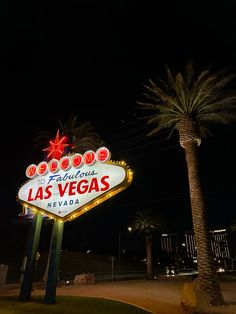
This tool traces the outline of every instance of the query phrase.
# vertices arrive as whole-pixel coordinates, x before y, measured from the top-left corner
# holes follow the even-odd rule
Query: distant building
[[[230,241],[228,233],[225,229],[220,229],[218,230],[211,230],[210,233],[210,241],[213,254],[214,257],[220,258],[230,258],[231,256],[230,251],[230,247],[229,243]],[[192,258],[196,256],[196,251],[197,249],[193,232],[186,232],[185,235],[186,249],[188,257],[192,257]]]
[[[185,240],[186,254],[188,258],[195,258],[197,253],[196,252],[196,248],[197,250],[196,245],[195,238],[193,232],[186,232],[185,235]]]
[[[162,234],[161,235],[161,249],[164,253],[165,251],[167,255],[170,256],[176,255],[178,250],[177,238],[177,234],[176,233],[170,234],[164,233]]]
[[[161,249],[165,254],[171,258],[174,256],[178,256],[180,260],[185,259],[192,260],[193,262],[197,262],[197,247],[193,231],[187,231],[184,235],[183,241],[178,244],[178,238],[176,233],[165,233],[161,235]],[[210,242],[213,254],[213,257],[219,260],[226,260],[230,261],[234,256],[233,248],[231,239],[231,235],[228,233],[226,229],[221,229],[217,230],[210,230]]]
[[[221,258],[227,258],[227,259],[231,258],[229,242],[230,242],[229,237],[229,235],[226,229],[219,229],[221,230],[216,230],[210,231],[211,243],[212,250],[214,255],[214,257]]]

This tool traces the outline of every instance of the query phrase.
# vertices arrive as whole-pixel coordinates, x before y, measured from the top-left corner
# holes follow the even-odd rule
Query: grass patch
[[[51,314],[63,314],[67,313],[74,314],[120,314],[150,314],[150,312],[144,310],[134,306],[124,303],[118,301],[105,299],[101,298],[92,297],[64,296],[57,296],[56,304],[44,304],[44,296],[35,296],[28,302],[22,302],[18,300],[18,297],[14,296],[5,296],[0,298],[0,314],[40,314],[44,313]]]

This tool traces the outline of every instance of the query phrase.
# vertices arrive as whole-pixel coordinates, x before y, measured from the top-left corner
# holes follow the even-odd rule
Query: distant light
[[[211,233],[216,233],[225,232],[227,230],[225,229],[219,229],[211,231]]]

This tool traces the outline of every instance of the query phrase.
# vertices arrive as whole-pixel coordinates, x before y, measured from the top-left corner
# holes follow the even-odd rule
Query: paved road
[[[191,281],[191,278],[185,278],[174,277],[172,278],[165,278],[154,280],[132,280],[109,282],[103,282],[95,284],[62,286],[57,288],[57,295],[71,295],[86,296],[108,298],[126,302],[144,309],[154,314],[185,314],[179,303],[182,289],[185,282]],[[226,282],[221,284],[224,297],[227,304],[223,307],[212,308],[209,313],[226,314],[236,314],[236,282]],[[10,289],[0,292],[0,295],[13,294],[19,293],[19,289]],[[41,294],[45,293],[44,289],[35,288],[32,295]]]

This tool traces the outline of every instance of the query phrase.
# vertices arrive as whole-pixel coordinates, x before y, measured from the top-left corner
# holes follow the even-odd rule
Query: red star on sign
[[[67,139],[66,136],[64,136],[60,138],[59,130],[58,130],[54,141],[51,140],[49,143],[50,143],[50,146],[42,150],[49,152],[47,156],[48,159],[55,159],[59,160],[64,153],[66,147],[71,145],[67,143],[65,143]]]

